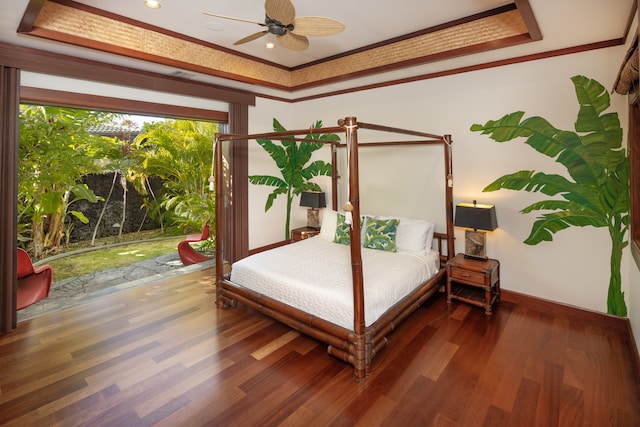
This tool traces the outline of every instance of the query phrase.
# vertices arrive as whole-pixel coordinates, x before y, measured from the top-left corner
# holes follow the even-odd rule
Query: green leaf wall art
[[[607,301],[607,313],[622,316],[628,315],[621,286],[621,262],[623,249],[628,245],[630,175],[628,154],[622,145],[623,133],[617,113],[605,112],[610,106],[610,98],[606,89],[598,81],[575,75],[572,79],[580,108],[575,124],[575,131],[558,130],[542,117],[524,118],[524,112],[515,112],[483,124],[472,124],[471,131],[487,135],[496,142],[506,142],[518,138],[525,138],[524,142],[539,153],[549,157],[566,167],[569,177],[532,170],[523,170],[502,176],[485,187],[483,191],[496,191],[501,189],[520,190],[562,197],[537,202],[526,207],[520,212],[546,211],[538,216],[525,243],[531,245],[552,240],[555,233],[572,226],[607,227],[611,238],[610,279]]]
[[[257,139],[257,143],[267,152],[274,161],[281,173],[280,177],[265,175],[255,175],[249,176],[249,182],[256,185],[264,185],[273,187],[273,191],[268,196],[265,206],[265,211],[269,210],[278,196],[285,195],[287,202],[286,208],[285,235],[287,241],[290,237],[290,217],[293,198],[299,195],[304,191],[323,191],[316,183],[310,180],[318,175],[331,176],[332,170],[332,164],[319,160],[314,161],[307,165],[311,158],[313,153],[323,147],[324,143],[315,141],[340,141],[338,134],[315,134],[311,131],[322,127],[322,121],[317,121],[310,127],[309,134],[304,138],[310,141],[297,142],[293,139],[285,139],[275,143],[270,140],[262,139]],[[273,130],[277,132],[287,131],[275,117],[273,123]]]

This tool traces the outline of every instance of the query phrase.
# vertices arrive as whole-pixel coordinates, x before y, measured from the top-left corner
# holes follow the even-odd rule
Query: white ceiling
[[[298,52],[289,50],[277,45],[275,49],[265,49],[264,44],[273,34],[239,46],[232,46],[236,40],[261,30],[259,25],[205,16],[203,11],[257,21],[264,21],[264,0],[161,0],[162,8],[154,10],[145,7],[142,0],[79,0],[84,4],[182,34],[272,62],[291,67],[311,62],[482,12],[512,3],[504,0],[353,0],[293,1],[297,16],[326,16],[343,22],[347,28],[340,34],[322,37],[311,37],[308,51]],[[296,92],[295,97],[419,75],[455,68],[616,39],[623,38],[635,0],[529,0],[543,37],[541,41],[440,61]],[[166,74],[178,71],[169,67],[50,41],[15,33],[29,0],[0,0],[0,41],[20,45],[38,48]],[[189,71],[189,78],[279,96],[291,96],[276,89],[258,88],[246,83],[230,81]]]

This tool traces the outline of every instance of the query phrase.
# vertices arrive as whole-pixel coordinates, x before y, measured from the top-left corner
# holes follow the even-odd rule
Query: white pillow
[[[332,240],[334,237],[337,224],[337,211],[330,209],[325,209],[323,213],[322,225],[321,226],[320,235],[327,237]]]
[[[397,250],[405,252],[416,253],[429,254],[432,249],[434,229],[435,229],[435,221],[420,220],[398,217],[399,223],[396,235],[396,242]],[[392,219],[388,217],[375,217],[382,219]]]
[[[434,221],[430,221],[430,228],[428,233],[427,236],[426,246],[425,247],[427,256],[430,253],[433,248],[433,240],[435,229],[436,222]]]
[[[396,238],[396,242],[398,250],[414,253],[430,253],[432,244],[434,223],[426,220],[412,220],[404,218],[400,218],[400,223],[398,227]]]

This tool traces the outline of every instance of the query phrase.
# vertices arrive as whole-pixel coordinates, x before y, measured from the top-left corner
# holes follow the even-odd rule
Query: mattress
[[[319,235],[304,240],[250,256],[234,263],[230,279],[236,284],[252,290],[350,330],[353,330],[354,318],[352,276],[349,246],[332,242],[330,238]],[[438,270],[438,255],[435,250],[429,253],[391,252],[362,248],[362,255],[365,313],[365,325],[370,326],[388,309],[435,274]]]

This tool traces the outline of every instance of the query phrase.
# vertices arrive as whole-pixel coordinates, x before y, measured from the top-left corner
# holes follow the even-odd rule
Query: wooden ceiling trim
[[[326,92],[319,94],[291,99],[281,98],[263,94],[256,94],[258,97],[286,102],[295,103],[369,90],[426,80],[487,69],[560,56],[613,47],[623,45],[626,41],[623,39],[614,39],[606,41],[548,51],[490,62],[462,67],[454,69],[450,69],[382,82],[352,87],[345,89]]]
[[[131,25],[154,32],[167,35],[171,37],[185,40],[200,44],[225,52],[270,66],[283,69],[288,71],[288,67],[278,64],[274,62],[259,58],[230,49],[224,47],[219,45],[198,39],[182,34],[171,31],[165,28],[155,26],[120,15],[115,14],[104,10],[71,0],[49,0],[49,2],[56,3],[80,10],[83,10],[92,14]],[[30,0],[30,2],[45,2],[42,0]]]
[[[248,92],[205,83],[197,82],[140,70],[133,69],[91,60],[83,59],[41,50],[0,43],[0,64],[22,69],[27,71],[112,84],[196,97],[250,105],[255,105],[255,95]]]
[[[266,64],[230,53],[209,45],[140,27],[131,23],[95,14],[85,10],[53,2],[47,2],[40,12],[32,30],[26,33],[32,35],[139,59],[139,58],[170,66],[175,66],[224,78],[282,88],[290,87],[290,72],[286,69]]]
[[[313,65],[290,68],[279,66],[211,44],[177,34],[68,0],[46,1],[34,23],[32,18],[41,0],[32,0],[33,5],[25,25],[21,25],[26,34],[152,62],[176,68],[246,83],[290,91],[322,85],[459,56],[531,41],[530,32],[531,23],[525,21],[514,4],[416,32],[323,61],[316,61]],[[520,2],[528,5],[527,0]]]
[[[416,65],[459,56],[465,53],[474,53],[499,47],[504,47],[531,41],[525,24],[517,10],[513,10],[486,17],[455,26],[446,28],[401,41],[318,64],[312,67],[307,67],[294,71],[292,81],[294,88],[308,87],[323,81],[342,80],[346,75],[350,78],[387,70],[401,68],[411,65]]]
[[[542,40],[543,36],[535,18],[533,11],[530,4],[529,0],[514,0],[517,7],[523,20],[528,28],[528,32],[534,42],[535,41]]]
[[[20,102],[29,103],[60,106],[65,106],[120,113],[136,114],[177,118],[213,121],[223,123],[228,122],[228,112],[218,111],[141,101],[93,95],[23,86],[20,90]]]
[[[175,59],[151,54],[130,49],[120,46],[115,46],[87,39],[70,34],[62,33],[41,28],[36,27],[28,33],[31,36],[52,40],[77,46],[80,46],[129,57],[144,61],[156,63],[175,68],[178,72],[185,70],[230,80],[238,81],[277,89],[288,90],[289,86],[275,84],[270,82],[236,74],[218,70],[213,70],[209,67],[196,64],[186,63]]]
[[[483,12],[431,27],[413,32],[372,44],[348,51],[329,57],[290,68],[293,72],[303,68],[310,67],[344,57],[367,51],[371,51],[389,44],[399,43],[413,38],[425,36],[425,35],[449,28],[466,24],[473,21],[500,14],[510,11],[516,10],[515,4],[509,4],[504,6]]]
[[[23,17],[18,27],[17,32],[20,33],[27,32],[33,29],[33,25],[45,3],[46,3],[46,0],[30,0],[23,15]]]
[[[372,68],[361,72],[357,72],[336,77],[329,78],[324,81],[318,81],[311,84],[303,84],[292,88],[293,91],[304,89],[325,84],[330,84],[370,75],[377,73],[382,73],[395,70],[399,67],[410,67],[436,61],[462,56],[479,52],[479,49],[486,50],[492,50],[504,47],[514,46],[518,44],[530,42],[530,37],[527,35],[518,35],[510,38],[499,41],[492,41],[482,45],[478,45],[470,47],[464,47],[459,49],[432,55],[425,58],[417,58],[405,61],[405,62],[382,66],[378,68]],[[449,73],[445,70],[443,75],[452,74],[456,74],[455,70]],[[421,75],[417,75],[415,80],[422,80]],[[382,82],[380,86],[386,86],[386,82]],[[392,83],[397,80],[391,80]]]

